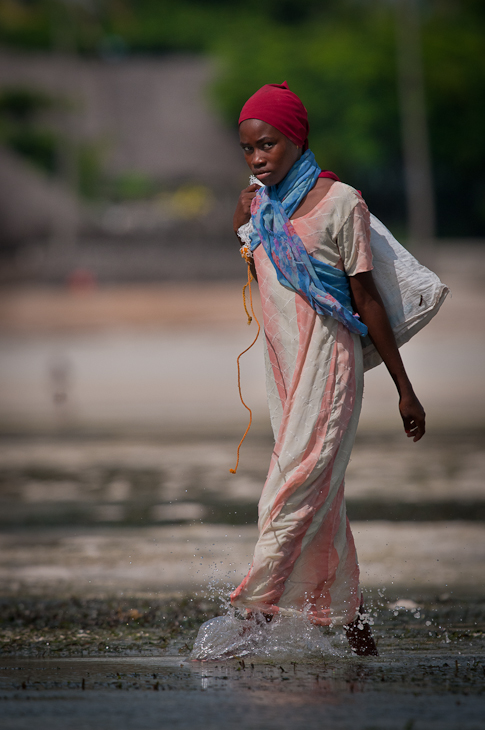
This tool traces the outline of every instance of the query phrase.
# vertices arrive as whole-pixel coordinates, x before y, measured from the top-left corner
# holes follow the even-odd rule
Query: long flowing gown
[[[344,477],[354,440],[361,408],[363,385],[362,347],[359,335],[353,334],[334,318],[318,315],[302,297],[279,283],[273,266],[261,244],[253,253],[263,308],[267,394],[275,443],[268,474],[259,503],[259,535],[249,573],[231,596],[232,604],[239,608],[273,614],[291,615],[304,613],[313,622],[320,625],[346,624],[354,619],[360,602],[358,561],[344,501]],[[350,186],[335,181],[325,197],[306,215],[293,220],[292,224],[310,255],[323,262],[344,270],[349,276],[372,269],[369,213],[360,195]]]

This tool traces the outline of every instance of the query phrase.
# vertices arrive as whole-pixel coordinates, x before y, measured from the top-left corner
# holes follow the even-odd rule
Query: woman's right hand
[[[233,219],[233,225],[235,233],[243,225],[249,222],[251,215],[251,204],[260,186],[256,184],[252,184],[242,191],[239,197]]]

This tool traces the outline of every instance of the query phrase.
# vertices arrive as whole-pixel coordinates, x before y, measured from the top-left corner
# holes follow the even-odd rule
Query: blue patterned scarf
[[[252,222],[254,231],[251,237],[251,248],[252,252],[261,242],[274,267],[279,281],[284,286],[302,295],[318,314],[332,316],[347,327],[351,332],[366,336],[367,328],[351,310],[350,289],[347,276],[340,270],[318,261],[309,255],[291,223],[290,218],[302,200],[313,187],[321,171],[316,162],[312,152],[308,149],[293,166],[282,182],[275,186],[261,188],[252,204]]]

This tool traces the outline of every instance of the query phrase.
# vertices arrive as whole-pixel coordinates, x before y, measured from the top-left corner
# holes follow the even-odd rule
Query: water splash
[[[256,657],[282,661],[286,659],[293,661],[340,654],[318,627],[309,622],[307,618],[280,616],[276,615],[269,624],[261,614],[253,614],[251,618],[243,620],[237,617],[234,609],[230,609],[224,616],[219,616],[206,622],[201,626],[191,654],[191,660],[205,661],[249,657]]]

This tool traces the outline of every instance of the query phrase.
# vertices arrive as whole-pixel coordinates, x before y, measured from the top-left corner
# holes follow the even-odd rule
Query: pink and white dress
[[[332,317],[318,315],[302,297],[279,283],[273,266],[261,244],[253,253],[263,308],[267,393],[275,444],[268,475],[259,504],[259,535],[249,573],[230,598],[235,607],[272,614],[292,615],[302,613],[318,625],[346,624],[354,619],[360,602],[359,571],[355,547],[347,516],[344,495],[344,476],[354,441],[362,402],[363,371],[361,338]],[[369,211],[357,191],[342,182],[335,182],[325,197],[306,215],[291,222],[310,255],[323,262],[342,269],[350,276],[372,269]]]

